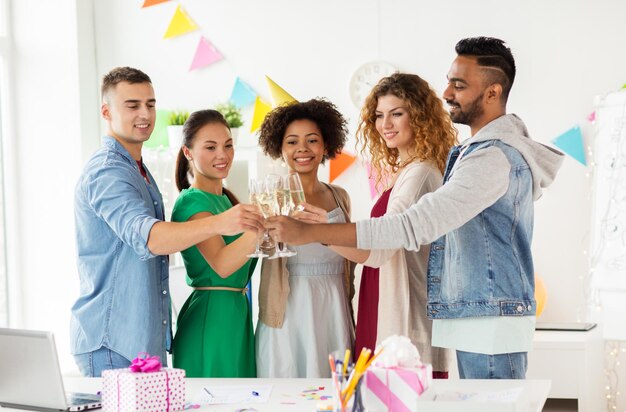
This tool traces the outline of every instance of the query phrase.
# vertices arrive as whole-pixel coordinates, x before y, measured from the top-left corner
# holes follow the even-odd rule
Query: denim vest
[[[464,157],[475,151],[494,146],[501,150],[510,162],[509,185],[505,194],[493,204],[463,225],[441,237],[431,244],[428,267],[427,283],[428,293],[428,316],[432,319],[448,319],[483,316],[527,316],[535,314],[534,286],[534,272],[531,251],[531,243],[533,227],[533,185],[531,169],[518,150],[498,140],[488,140],[470,144],[464,153]],[[458,146],[452,149],[449,155],[444,176],[444,185],[450,178],[462,148]]]

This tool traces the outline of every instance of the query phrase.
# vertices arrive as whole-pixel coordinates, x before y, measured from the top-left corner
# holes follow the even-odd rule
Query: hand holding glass
[[[265,192],[264,187],[264,182],[260,180],[251,179],[249,182],[249,189],[250,203],[256,205],[260,209],[262,214],[266,217],[261,206],[261,198]],[[259,235],[257,233],[257,238],[255,251],[246,256],[252,258],[261,258],[269,256],[262,251],[260,247]],[[266,230],[262,233],[264,247],[271,247],[271,240]],[[270,242],[269,246],[267,242]]]

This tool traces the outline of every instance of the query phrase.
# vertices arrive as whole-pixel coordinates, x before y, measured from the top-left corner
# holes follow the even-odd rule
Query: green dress
[[[173,367],[185,369],[187,377],[256,377],[254,338],[251,312],[247,298],[242,292],[214,290],[204,291],[194,290],[183,306],[178,317],[177,329],[172,348]],[[257,260],[249,260],[240,268],[227,278],[222,278],[210,267],[195,245],[181,252],[187,273],[186,283],[192,287],[220,286],[225,287],[244,288],[248,282]],[[184,222],[199,212],[208,212],[216,215],[230,209],[233,205],[225,195],[220,196],[197,189],[191,188],[182,191],[175,204],[172,215],[172,221]],[[229,244],[236,240],[240,235],[223,237],[225,243]]]

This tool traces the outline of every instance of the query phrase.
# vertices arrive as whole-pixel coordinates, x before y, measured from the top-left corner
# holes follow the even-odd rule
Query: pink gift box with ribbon
[[[432,366],[425,364],[417,368],[393,367],[391,368],[371,367],[367,369],[362,386],[364,407],[370,412],[408,412],[417,410],[417,400],[422,393],[429,387],[432,379]]]
[[[185,400],[185,371],[181,369],[172,369],[162,368],[157,356],[153,357],[135,358],[130,368],[109,370],[103,371],[103,390],[102,395],[104,412],[138,411],[163,412],[184,410]]]

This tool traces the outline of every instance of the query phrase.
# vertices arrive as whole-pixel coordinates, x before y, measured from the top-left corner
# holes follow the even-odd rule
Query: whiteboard
[[[608,95],[597,104],[596,111],[594,149],[594,177],[591,234],[591,287],[597,290],[602,308],[602,322],[604,326],[604,338],[609,339],[626,340],[626,329],[623,325],[626,314],[626,89]]]

